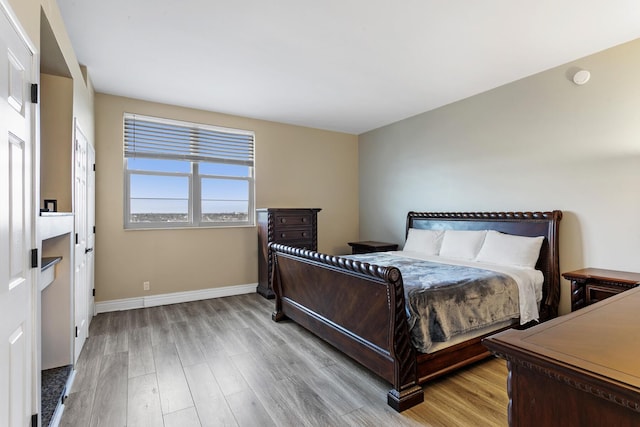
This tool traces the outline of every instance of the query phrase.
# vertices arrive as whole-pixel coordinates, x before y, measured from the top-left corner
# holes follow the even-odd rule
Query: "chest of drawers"
[[[640,365],[636,362],[640,353],[640,342],[637,338],[638,332],[640,297],[640,288],[621,292],[600,302],[524,330],[513,329],[491,336],[482,342],[495,354],[507,360],[509,372],[507,379],[509,426],[556,426],[638,426],[640,418]]]
[[[317,213],[322,209],[316,208],[265,208],[257,210],[258,240],[258,286],[257,291],[266,298],[273,298],[275,295],[272,288],[271,277],[273,267],[271,255],[267,245],[272,242],[317,251]]]

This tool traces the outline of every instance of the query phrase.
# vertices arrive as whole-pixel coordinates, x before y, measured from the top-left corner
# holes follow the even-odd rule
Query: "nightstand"
[[[590,268],[587,268],[562,274],[563,277],[571,282],[571,312],[604,299],[640,285],[640,273]]]
[[[347,243],[352,247],[352,254],[359,254],[375,252],[393,251],[397,250],[398,245],[396,244],[383,242],[371,241],[360,241],[358,242],[351,242]]]

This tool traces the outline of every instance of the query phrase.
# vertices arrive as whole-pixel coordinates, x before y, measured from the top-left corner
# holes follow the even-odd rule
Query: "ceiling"
[[[358,134],[389,124],[640,37],[640,1],[632,0],[294,0],[57,0],[79,62],[85,66],[98,92],[266,120]]]

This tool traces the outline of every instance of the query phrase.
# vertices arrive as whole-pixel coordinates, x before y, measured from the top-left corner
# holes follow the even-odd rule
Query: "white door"
[[[95,247],[95,157],[95,151],[91,145],[87,144],[87,209],[86,208],[87,216],[87,250],[86,261],[88,301],[87,306],[87,317],[89,325],[95,312],[94,305],[94,296],[93,291],[94,287]]]
[[[34,186],[32,175],[34,136],[32,130],[35,109],[29,98],[34,58],[31,50],[14,26],[4,6],[4,2],[0,0],[0,426],[28,426],[31,418],[31,400],[33,329],[33,285],[36,281],[37,270],[31,268],[30,249],[35,246],[32,239]]]
[[[74,305],[74,316],[76,329],[74,347],[74,363],[76,362],[88,334],[88,306],[87,261],[87,153],[87,140],[76,123],[74,135],[74,206],[75,228]]]

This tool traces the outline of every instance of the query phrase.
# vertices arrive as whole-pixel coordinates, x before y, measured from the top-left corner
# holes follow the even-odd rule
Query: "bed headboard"
[[[410,228],[441,230],[494,230],[508,234],[532,237],[545,236],[540,252],[536,268],[543,272],[544,278],[542,302],[540,309],[540,320],[544,321],[557,316],[560,296],[560,281],[558,235],[558,227],[563,213],[558,210],[546,212],[409,212],[407,216],[406,234]]]

